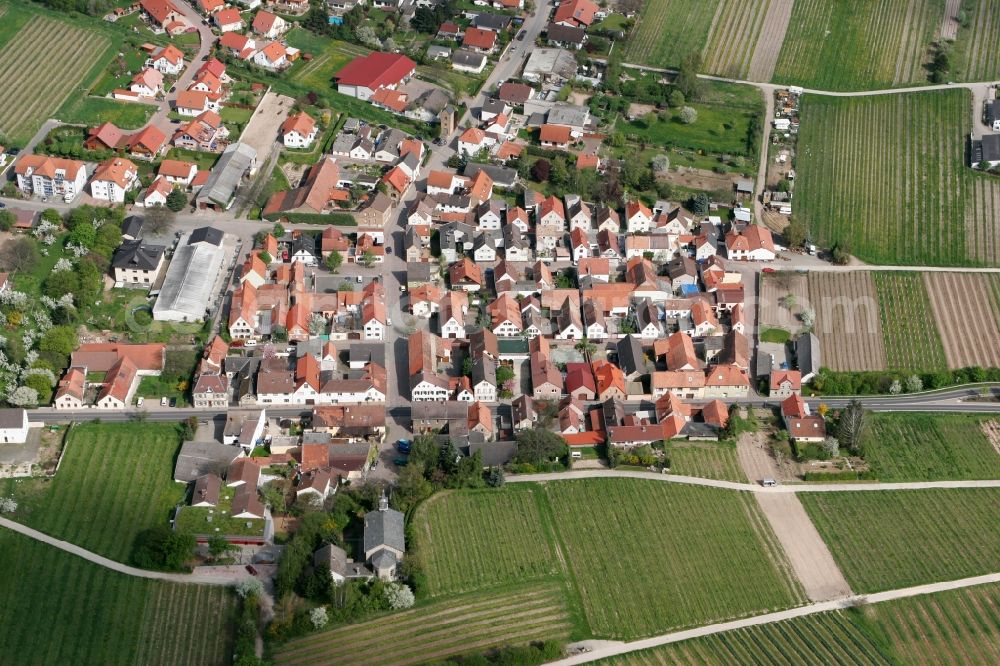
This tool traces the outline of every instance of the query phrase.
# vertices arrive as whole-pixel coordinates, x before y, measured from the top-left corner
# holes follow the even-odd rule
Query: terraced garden
[[[735,446],[728,444],[671,443],[667,451],[671,474],[741,482],[746,482],[747,478],[740,465]]]
[[[547,519],[543,519],[539,506],[539,499],[529,486],[514,486],[503,493],[493,491],[439,494],[421,505],[413,518],[414,548],[422,562],[427,575],[429,595],[433,596],[457,593],[528,580],[556,573],[559,567]]]
[[[875,272],[873,277],[879,304],[879,313],[889,369],[924,371],[944,369],[947,364],[942,343],[922,277],[919,273],[889,272]]]
[[[598,637],[628,639],[792,606],[804,600],[803,593],[755,500],[747,493],[628,479],[591,479],[583,481],[563,481],[546,484],[543,490],[551,506],[560,545],[592,631]]]
[[[1000,530],[995,529],[1000,516],[1000,489],[940,489],[867,492],[801,493],[800,499],[854,591],[864,593],[979,575],[995,571],[1000,560]]]
[[[290,641],[276,652],[274,662],[281,666],[329,663],[381,666],[385,664],[405,666],[443,659],[452,655],[485,651],[494,647],[525,644],[537,640],[566,640],[571,636],[572,623],[561,585],[553,583],[501,594],[491,593],[459,597],[424,605],[386,618],[341,627]]]
[[[35,14],[30,9],[14,5],[3,5],[4,13],[0,30],[0,88],[5,92],[0,99],[0,130],[14,143],[25,143],[37,130],[74,92],[78,92],[90,72],[100,72],[110,56],[110,40],[97,32],[73,25],[69,22]],[[52,49],[53,44],[62,45],[59,49]]]
[[[631,33],[623,42],[624,48],[623,58],[625,62],[660,67],[676,67],[687,54],[701,52],[705,46],[719,0],[647,0]]]
[[[5,628],[0,634],[1,661],[12,664],[78,664],[176,666],[191,664],[221,665],[230,663],[232,640],[230,624],[234,606],[233,593],[224,587],[168,584],[121,575],[15,533],[0,531],[0,565],[7,574],[0,588],[0,622]]]
[[[795,0],[790,20],[773,78],[775,82],[826,90],[868,90],[923,83],[927,81],[923,65],[928,49],[940,24],[944,9],[942,0],[858,0],[849,3],[824,0]]]
[[[93,423],[74,427],[69,434],[58,472],[52,481],[25,481],[13,486],[20,505],[14,518],[41,531],[119,561],[127,561],[136,535],[143,530],[167,522],[172,507],[184,497],[185,487],[172,480],[174,458],[180,445],[180,437],[175,424],[142,423],[104,424]]]
[[[864,456],[880,481],[958,480],[963,479],[1000,479],[1000,453],[989,440],[984,429],[984,423],[989,417],[959,414],[903,413],[877,413],[872,415],[863,443]]]
[[[907,94],[844,98],[805,95],[802,105],[802,126],[799,137],[796,198],[799,213],[821,245],[845,244],[860,258],[871,263],[921,265],[995,265],[1000,263],[1000,215],[1000,183],[972,172],[964,163],[967,137],[970,131],[970,93],[964,89]]]

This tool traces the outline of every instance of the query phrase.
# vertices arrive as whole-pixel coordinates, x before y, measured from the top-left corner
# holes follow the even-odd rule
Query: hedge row
[[[959,385],[986,382],[1000,382],[1000,368],[983,368],[975,366],[955,370],[930,372],[880,371],[850,372],[835,372],[824,368],[810,383],[811,388],[818,394],[829,395],[868,395],[889,394],[890,388],[894,381],[898,381],[905,386],[908,377],[915,375],[921,379],[925,391]]]
[[[309,224],[324,225],[357,226],[357,222],[352,214],[340,212],[334,212],[326,214],[286,213],[277,212],[264,215],[265,219],[272,222],[282,220],[292,224]]]

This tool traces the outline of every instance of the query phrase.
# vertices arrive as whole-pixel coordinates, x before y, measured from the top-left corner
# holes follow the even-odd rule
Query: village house
[[[115,157],[108,160],[99,165],[95,171],[90,184],[91,195],[96,199],[116,203],[124,203],[126,193],[138,187],[138,170],[135,164],[127,159]]]
[[[314,141],[317,135],[317,128],[315,120],[303,111],[288,117],[282,125],[281,129],[282,141],[285,147],[290,148],[309,148]]]
[[[16,163],[14,169],[17,179],[18,188],[24,195],[43,197],[59,197],[70,203],[85,187],[87,176],[85,162],[34,154],[22,156]]]

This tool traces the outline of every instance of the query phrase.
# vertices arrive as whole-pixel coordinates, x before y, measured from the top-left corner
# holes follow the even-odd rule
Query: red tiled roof
[[[473,27],[466,28],[463,40],[463,45],[481,49],[492,49],[496,42],[496,33],[492,31]]]
[[[571,128],[567,126],[550,124],[545,124],[541,126],[539,137],[541,142],[545,142],[561,144],[569,143],[571,139]]]
[[[339,84],[365,87],[372,90],[382,87],[396,86],[415,69],[416,63],[405,55],[379,52],[374,52],[364,56],[357,57],[340,70],[334,77]]]

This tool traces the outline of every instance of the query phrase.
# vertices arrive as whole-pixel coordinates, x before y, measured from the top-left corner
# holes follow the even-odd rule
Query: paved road
[[[150,571],[129,566],[109,559],[71,543],[58,539],[6,518],[0,518],[0,526],[67,552],[104,567],[126,575],[175,583],[192,583],[228,586],[245,579],[253,577],[243,569],[228,568],[224,570],[217,569],[212,573],[201,573],[185,574]]]
[[[1000,582],[1000,572],[978,576],[893,590],[861,596],[851,596],[772,613],[670,633],[646,639],[626,643],[610,641],[584,641],[573,645],[593,647],[590,652],[576,655],[552,662],[549,666],[567,666],[591,662],[620,655],[738,629],[774,623],[820,613],[851,608],[863,604],[877,603]]]
[[[755,484],[650,472],[638,472],[618,470],[578,470],[565,472],[522,475],[512,475],[505,478],[509,482],[545,482],[600,478],[627,478],[640,479],[766,494],[842,492],[865,491],[882,491],[981,488],[1000,488],[1000,479],[990,480],[980,480],[892,483],[870,482],[793,484],[765,487]]]

